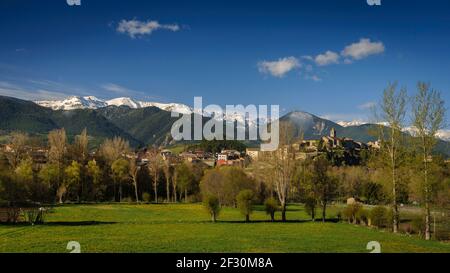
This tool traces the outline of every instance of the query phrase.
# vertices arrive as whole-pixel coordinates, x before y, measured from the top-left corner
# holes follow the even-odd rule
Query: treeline
[[[12,133],[8,151],[0,153],[0,200],[8,206],[18,206],[25,203],[34,204],[50,204],[68,202],[113,202],[130,201],[137,202],[141,201],[152,202],[176,202],[192,196],[198,200],[199,182],[206,167],[201,164],[195,164],[185,163],[174,165],[163,159],[158,149],[149,148],[148,153],[148,163],[139,165],[136,157],[138,153],[130,148],[128,142],[119,137],[105,140],[96,151],[88,151],[89,139],[86,129],[76,137],[72,143],[68,143],[64,128],[48,133],[48,147],[34,147],[32,139],[26,134],[17,132]],[[47,152],[45,163],[35,159],[37,150],[46,148]]]
[[[239,141],[233,140],[215,140],[215,139],[210,141],[202,140],[199,144],[193,145],[188,146],[187,150],[200,150],[205,152],[214,153],[219,153],[223,150],[236,150],[240,152],[245,152],[246,148],[247,148],[245,144]]]
[[[450,207],[450,169],[445,160],[432,154],[437,132],[444,125],[445,107],[439,93],[426,84],[419,82],[417,94],[409,99],[405,90],[398,91],[395,84],[386,88],[376,115],[387,124],[378,130],[379,149],[372,149],[357,166],[344,166],[337,151],[321,153],[313,159],[298,160],[291,144],[295,142],[292,125],[288,123],[280,123],[280,150],[267,152],[245,169],[231,167],[209,168],[201,163],[184,163],[171,164],[169,160],[164,160],[158,149],[150,148],[147,153],[148,162],[140,165],[136,159],[137,152],[131,150],[128,142],[118,137],[104,141],[96,151],[88,151],[89,139],[86,129],[69,144],[64,129],[54,130],[48,134],[48,159],[45,163],[33,160],[32,140],[26,134],[12,133],[9,150],[0,154],[0,201],[5,202],[7,207],[18,208],[22,203],[35,204],[51,204],[67,202],[196,202],[202,199],[215,221],[222,206],[238,207],[248,221],[254,204],[264,204],[268,214],[273,219],[276,212],[280,210],[282,222],[287,220],[286,210],[289,203],[302,202],[313,220],[320,217],[325,222],[328,206],[333,203],[344,202],[349,198],[361,203],[390,206],[393,215],[387,219],[394,232],[399,232],[400,219],[399,208],[403,204],[415,204],[423,207],[425,239],[431,239],[431,213],[433,209]],[[246,149],[233,142],[212,141],[201,143],[198,148],[217,153],[222,148]],[[416,130],[415,138],[405,137],[404,131],[407,112]],[[352,219],[364,218],[362,210],[349,210],[345,213]]]

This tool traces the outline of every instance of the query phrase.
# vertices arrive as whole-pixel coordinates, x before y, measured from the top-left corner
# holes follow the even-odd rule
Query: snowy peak
[[[360,120],[355,120],[353,121],[341,121],[335,122],[338,124],[343,127],[355,126],[359,126],[368,123]]]
[[[141,108],[141,103],[130,98],[124,97],[120,97],[122,98],[117,98],[110,100],[105,101],[108,106],[126,106],[134,109],[139,108]]]
[[[35,103],[44,107],[50,108],[54,110],[64,110],[87,109],[96,109],[105,107],[110,106],[125,106],[134,109],[149,107],[156,107],[162,110],[168,111],[172,111],[177,112],[183,114],[188,114],[192,113],[192,109],[188,106],[183,104],[171,103],[166,104],[164,103],[150,102],[138,101],[131,98],[126,97],[122,97],[104,101],[93,96],[80,97],[76,96],[73,96],[63,100],[57,100],[35,101]]]
[[[352,121],[340,121],[336,123],[344,127],[357,126],[368,124],[370,124],[371,123],[367,122],[360,120],[356,120]],[[442,130],[437,131],[436,136],[440,139],[446,141],[450,141],[450,130],[446,129],[442,129]],[[415,136],[417,132],[417,129],[413,126],[410,126],[403,128],[403,131],[413,136]],[[377,124],[385,126],[389,127],[388,126],[390,125],[386,122],[378,122]]]
[[[37,101],[36,103],[44,107],[51,108],[54,110],[63,110],[86,109],[95,109],[108,106],[105,102],[93,96],[82,97],[73,96],[63,100],[41,101]]]

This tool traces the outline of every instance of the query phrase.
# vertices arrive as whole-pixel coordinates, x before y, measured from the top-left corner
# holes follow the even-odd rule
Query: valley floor
[[[443,252],[450,253],[450,244],[436,241],[426,241],[414,236],[400,235],[345,223],[332,223],[310,222],[302,207],[294,205],[290,206],[287,215],[289,222],[266,222],[268,218],[262,208],[258,208],[251,217],[255,222],[248,223],[240,222],[243,218],[237,209],[226,208],[222,210],[217,223],[210,223],[208,214],[200,204],[143,205],[119,204],[112,205],[101,204],[97,205],[67,205],[55,208],[52,213],[47,215],[46,224],[33,226],[25,225],[14,226],[10,225],[0,225],[0,252],[35,252],[67,253],[66,246],[69,241],[76,241],[80,243],[82,252],[252,252],[370,252],[365,248],[369,241],[378,241],[381,245],[381,252]]]

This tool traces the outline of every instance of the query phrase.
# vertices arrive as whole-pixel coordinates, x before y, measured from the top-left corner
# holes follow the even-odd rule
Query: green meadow
[[[76,241],[80,243],[82,252],[162,252],[166,253],[187,252],[305,252],[371,252],[365,248],[369,241],[378,241],[381,245],[381,252],[450,252],[450,244],[436,241],[426,241],[414,236],[396,234],[371,228],[349,224],[344,222],[332,223],[310,222],[301,205],[290,205],[287,215],[289,222],[267,222],[268,217],[261,207],[257,207],[251,218],[252,222],[248,223],[242,222],[243,218],[237,209],[225,208],[221,211],[218,222],[212,223],[208,214],[200,204],[148,204],[144,205],[122,204],[101,204],[97,205],[67,205],[56,207],[48,214],[44,225],[0,225],[0,252],[67,253],[66,246],[69,241]],[[331,208],[328,216],[332,218],[336,210]]]

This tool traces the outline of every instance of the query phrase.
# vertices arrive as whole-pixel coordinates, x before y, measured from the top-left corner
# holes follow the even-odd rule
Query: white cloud
[[[355,60],[359,60],[367,57],[371,55],[378,54],[384,52],[385,48],[384,44],[381,42],[371,42],[371,40],[366,38],[361,38],[359,42],[346,46],[342,52],[341,51],[342,56],[346,57],[350,57],[354,59]]]
[[[301,65],[298,59],[294,57],[288,57],[284,58],[280,58],[279,60],[275,61],[263,61],[258,63],[258,67],[260,72],[263,73],[268,73],[275,77],[282,77],[286,74],[292,70],[300,67]]]
[[[113,92],[117,94],[127,95],[128,94],[136,92],[137,91],[132,90],[114,83],[107,83],[100,86],[107,91]]]
[[[376,102],[369,102],[362,104],[357,107],[362,110],[366,110],[371,109],[376,106]]]
[[[323,66],[332,64],[336,64],[339,62],[339,58],[340,58],[338,54],[332,51],[328,51],[323,54],[317,55],[314,60],[317,65],[319,66]]]
[[[66,97],[67,93],[58,92],[40,88],[25,88],[21,86],[8,82],[0,81],[0,95],[5,96],[13,97],[21,99],[30,100],[54,99],[60,99]]]
[[[353,62],[351,59],[347,58],[345,59],[344,60],[344,64],[352,64]]]
[[[305,78],[307,80],[312,80],[316,82],[319,82],[323,80],[317,75],[306,75]]]
[[[362,122],[367,120],[367,118],[362,115],[358,113],[324,113],[326,114],[319,115],[319,117],[336,122],[352,122],[357,121]]]
[[[152,20],[146,21],[141,21],[135,19],[131,20],[121,20],[118,25],[116,30],[120,33],[128,34],[131,38],[135,38],[139,36],[149,35],[153,32],[160,29],[169,30],[175,32],[180,30],[179,25],[175,24],[161,24],[157,21]]]

